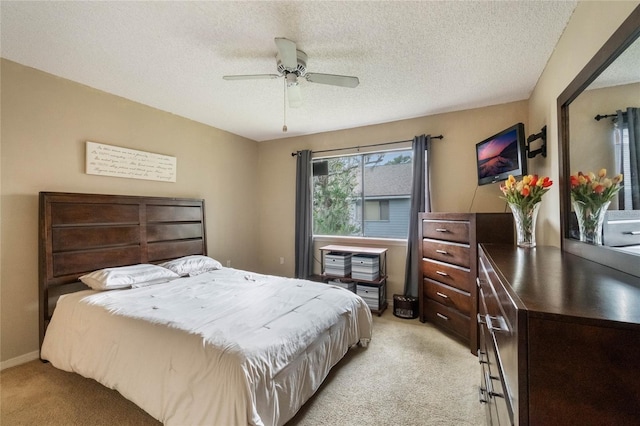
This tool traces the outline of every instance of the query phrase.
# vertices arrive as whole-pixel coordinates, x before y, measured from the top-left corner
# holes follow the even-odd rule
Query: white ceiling
[[[336,1],[248,1],[44,2],[4,1],[0,2],[1,57],[258,141],[336,130],[527,99],[544,68],[575,7],[576,1],[545,1]],[[313,72],[359,76],[360,85],[353,89],[301,82],[304,107],[287,110],[288,133],[282,133],[284,93],[283,79],[224,81],[222,75],[276,73],[274,37],[287,37],[308,54],[307,70]]]

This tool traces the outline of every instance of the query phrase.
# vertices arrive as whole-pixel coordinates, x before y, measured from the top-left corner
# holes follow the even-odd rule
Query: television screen
[[[525,149],[524,126],[521,122],[484,140],[476,145],[478,185],[488,184],[506,180],[510,174],[516,177],[526,174],[526,162]]]

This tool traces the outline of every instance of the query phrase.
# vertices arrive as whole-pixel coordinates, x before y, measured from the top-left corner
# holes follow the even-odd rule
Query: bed
[[[366,303],[358,296],[340,287],[309,281],[260,274],[224,267],[207,255],[203,200],[188,199],[42,192],[40,196],[40,327],[41,357],[57,368],[89,377],[117,391],[165,424],[279,425],[287,422],[316,391],[332,367],[356,344],[366,345],[371,337],[372,319]],[[89,279],[109,271],[128,271],[134,268],[173,271],[171,275],[149,279],[145,272],[143,281],[111,289],[97,289]]]

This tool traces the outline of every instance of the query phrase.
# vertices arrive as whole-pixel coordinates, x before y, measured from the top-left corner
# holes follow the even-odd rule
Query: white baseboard
[[[39,358],[39,351],[35,351],[1,362],[0,363],[0,370],[3,370],[29,362],[35,360]]]

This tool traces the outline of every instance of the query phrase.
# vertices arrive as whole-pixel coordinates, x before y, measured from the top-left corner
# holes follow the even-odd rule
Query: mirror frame
[[[564,251],[616,269],[640,278],[640,256],[624,252],[611,247],[591,245],[569,238],[569,221],[571,213],[569,178],[571,174],[570,162],[569,105],[580,94],[628,47],[640,36],[640,4],[632,12],[628,17],[560,95],[557,100],[558,114],[558,133],[559,149],[560,213],[561,248]]]

